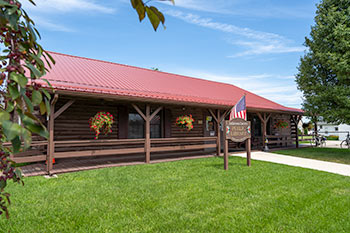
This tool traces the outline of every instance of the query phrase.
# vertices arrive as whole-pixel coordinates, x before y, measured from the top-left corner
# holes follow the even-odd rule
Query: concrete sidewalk
[[[287,165],[312,169],[322,171],[333,173],[345,176],[350,176],[350,165],[343,164],[323,161],[311,159],[296,157],[284,155],[270,153],[264,152],[252,152],[251,156],[253,160],[257,160]],[[236,154],[231,154],[231,156],[246,157],[246,153],[238,153]]]

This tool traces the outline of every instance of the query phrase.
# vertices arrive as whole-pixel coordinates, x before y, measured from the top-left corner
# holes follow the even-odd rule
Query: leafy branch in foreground
[[[39,111],[42,115],[50,112],[49,103],[51,97],[49,93],[34,81],[41,77],[46,73],[47,69],[45,65],[51,66],[54,61],[50,55],[37,43],[37,39],[41,36],[36,29],[32,20],[22,8],[21,3],[15,0],[0,0],[0,40],[2,49],[0,53],[0,83],[1,87],[0,98],[2,98],[2,102],[0,106],[0,133],[1,137],[0,142],[0,210],[0,214],[5,213],[8,218],[8,210],[7,206],[10,202],[10,194],[5,192],[5,188],[9,180],[20,183],[21,179],[21,171],[14,166],[14,162],[10,158],[10,154],[17,153],[26,150],[30,146],[33,133],[37,134],[48,139],[48,134],[46,128],[36,116],[35,111]]]
[[[152,25],[154,30],[156,31],[161,22],[165,29],[164,25],[165,21],[165,18],[163,14],[156,7],[152,6],[148,6],[148,3],[152,1],[153,0],[149,0],[145,2],[142,0],[130,0],[133,8],[135,9],[139,17],[140,22],[142,22],[146,16],[146,14]],[[171,2],[175,5],[175,0],[158,0],[161,1],[167,1]]]
[[[16,153],[24,151],[30,147],[33,133],[48,139],[49,135],[45,127],[37,116],[50,114],[50,106],[51,94],[36,81],[46,74],[51,65],[55,63],[54,59],[42,47],[37,41],[41,37],[33,21],[22,7],[20,0],[0,0],[0,41],[1,45],[0,49],[0,215],[4,214],[9,218],[8,207],[10,203],[10,194],[4,191],[9,180],[23,184],[21,170],[15,167],[15,162],[10,159],[10,155]],[[160,22],[164,25],[165,20],[164,16],[156,7],[147,5],[150,1],[145,3],[141,0],[131,0],[131,4],[138,14],[141,22],[145,17],[146,13],[155,31],[158,27]],[[170,1],[174,4],[174,0],[158,0],[161,1]],[[47,82],[49,87],[51,85],[47,80],[41,79]],[[33,0],[28,1],[35,5]]]

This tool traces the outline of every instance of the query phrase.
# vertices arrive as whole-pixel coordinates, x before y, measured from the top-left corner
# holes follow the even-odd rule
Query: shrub
[[[339,140],[339,136],[335,135],[328,135],[330,136],[326,136],[327,140]]]

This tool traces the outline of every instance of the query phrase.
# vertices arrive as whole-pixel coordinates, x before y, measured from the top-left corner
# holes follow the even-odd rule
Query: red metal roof
[[[247,108],[274,110],[293,112],[303,112],[299,109],[288,108],[230,84],[211,81],[168,73],[103,61],[52,52],[50,52],[56,63],[47,75],[44,76],[56,90],[72,91],[72,95],[77,92],[94,93],[98,93],[107,95],[135,97],[176,102],[216,105],[224,107],[232,106],[246,93],[246,98]]]

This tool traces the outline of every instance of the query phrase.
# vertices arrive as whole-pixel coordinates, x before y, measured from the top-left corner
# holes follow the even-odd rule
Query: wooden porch
[[[23,168],[24,174],[29,175],[43,175],[106,167],[158,162],[192,158],[200,156],[219,156],[223,150],[222,146],[223,130],[220,123],[228,117],[229,109],[211,108],[200,106],[167,105],[159,103],[132,102],[77,98],[64,96],[60,97],[56,93],[51,104],[51,113],[46,123],[50,134],[49,141],[41,138],[34,138],[30,150],[12,156],[12,160],[18,163],[34,163]],[[262,122],[256,125],[261,132],[253,137],[252,144],[253,149],[263,149],[266,143],[272,147],[289,147],[297,140],[296,127],[298,119],[296,115],[256,111],[249,111],[248,120],[258,119]],[[88,127],[88,119],[98,111],[109,111],[118,116],[112,132],[109,136],[102,136],[97,140],[93,139],[94,135]],[[283,115],[290,123],[290,130],[281,135],[269,135],[272,131],[267,129],[272,126],[269,121],[279,115]],[[130,114],[137,114],[143,123],[142,138],[129,138],[128,131]],[[193,131],[181,131],[175,124],[176,117],[182,114],[192,114],[196,120]],[[152,121],[158,117],[159,123],[159,135],[155,138],[151,138],[152,128]],[[239,150],[244,149],[244,144],[230,143],[230,147]]]

